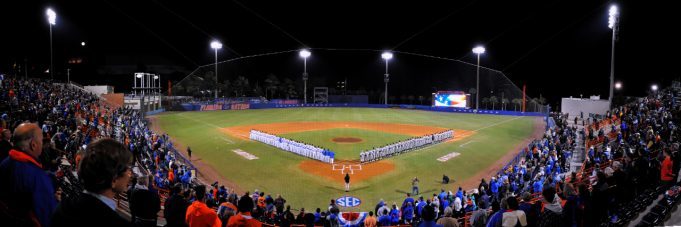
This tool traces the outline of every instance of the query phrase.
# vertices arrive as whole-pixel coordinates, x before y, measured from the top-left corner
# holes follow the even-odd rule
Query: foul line
[[[491,125],[483,127],[473,131],[474,132],[475,132],[488,128],[496,126],[504,123],[518,119],[523,117],[524,116],[520,116],[515,118],[510,119],[495,123]]]
[[[209,123],[199,120],[191,118],[185,116],[181,113],[179,114],[177,114],[177,116],[197,122],[220,129],[223,128],[213,124]],[[222,139],[230,144],[235,144],[235,142],[227,138],[223,137],[222,138]]]

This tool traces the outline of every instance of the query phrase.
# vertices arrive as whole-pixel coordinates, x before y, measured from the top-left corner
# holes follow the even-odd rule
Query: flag
[[[367,216],[368,212],[341,212],[341,214],[338,218],[341,226],[348,227],[358,227],[363,225],[363,222]]]

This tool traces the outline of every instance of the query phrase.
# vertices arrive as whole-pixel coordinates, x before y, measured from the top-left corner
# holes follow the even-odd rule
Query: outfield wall
[[[182,104],[182,108],[186,111],[200,111],[223,110],[234,110],[257,109],[289,108],[312,107],[345,107],[368,108],[386,108],[409,109],[440,112],[471,113],[475,113],[475,110],[462,108],[438,107],[419,105],[394,105],[372,104],[352,104],[346,103],[314,104],[284,104],[262,103],[233,103],[229,104]],[[492,110],[480,110],[478,114],[504,115],[515,116],[537,116],[546,117],[545,113],[531,112],[508,111]]]

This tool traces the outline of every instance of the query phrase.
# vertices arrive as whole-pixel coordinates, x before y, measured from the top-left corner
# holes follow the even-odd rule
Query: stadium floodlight
[[[614,72],[615,50],[615,45],[617,30],[618,30],[619,16],[618,8],[616,5],[612,5],[609,10],[608,28],[612,29],[611,53],[610,79],[610,83],[609,98],[610,108],[612,108],[612,103],[614,84]]]
[[[387,51],[384,51],[381,56],[385,61],[386,71],[384,75],[385,88],[385,92],[384,103],[386,106],[388,103],[388,84],[389,80],[388,65],[388,61],[393,58],[393,54],[391,52]]]
[[[46,11],[46,15],[48,16],[48,21],[51,25],[55,25],[56,23],[56,16],[57,16],[55,12],[50,8],[49,7]]]
[[[622,83],[620,82],[616,82],[615,85],[615,89],[620,90],[622,87]]]
[[[654,83],[651,87],[652,91],[654,91],[654,92],[658,90],[658,86],[655,84]]]
[[[212,47],[215,51],[215,79],[215,98],[217,101],[218,95],[218,60],[217,51],[222,48],[222,43],[216,40],[215,40],[211,42],[211,49]]]
[[[393,58],[393,54],[390,52],[384,52],[381,56],[383,59],[388,60],[392,59]]]
[[[476,104],[475,109],[477,114],[479,107],[479,92],[480,94],[479,85],[479,81],[480,61],[480,55],[485,53],[485,48],[482,46],[478,46],[472,49],[472,50],[477,56],[476,76]]]
[[[81,42],[81,46],[85,46],[87,44],[85,42]]]
[[[50,8],[46,9],[46,14],[48,18],[50,35],[50,70],[49,68],[50,75],[52,80],[53,78],[53,70],[54,72],[53,65],[53,53],[52,30],[52,26],[57,24],[56,23],[56,18],[57,16],[55,11],[54,11]]]
[[[616,5],[612,5],[609,10],[609,14],[608,27],[612,29],[614,28],[617,22],[619,11],[618,13],[618,9]]]
[[[304,82],[304,104],[308,103],[307,102],[307,86],[308,74],[306,70],[306,62],[307,58],[311,56],[311,52],[308,50],[304,49],[299,51],[299,56],[304,59],[304,71],[302,75],[302,78]]]

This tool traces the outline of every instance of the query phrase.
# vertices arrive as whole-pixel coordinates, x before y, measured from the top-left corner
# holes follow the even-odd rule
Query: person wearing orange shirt
[[[376,217],[374,217],[373,211],[369,211],[369,216],[365,218],[364,222],[364,226],[367,227],[377,227],[377,221]]]
[[[207,207],[205,203],[206,187],[203,185],[199,185],[194,188],[196,200],[187,208],[186,218],[185,219],[187,224],[191,227],[197,226],[203,227],[207,226],[214,227],[220,227],[222,224],[218,217],[216,212],[212,209]]]
[[[664,159],[662,163],[661,170],[661,177],[662,185],[666,188],[670,187],[674,184],[673,180],[675,179],[675,175],[673,172],[673,163],[670,156],[669,150],[664,149]]]
[[[174,172],[172,168],[171,167],[168,171],[168,179],[171,184],[174,182],[175,177]]]
[[[239,213],[229,219],[227,227],[258,227],[262,226],[262,223],[251,216],[251,212],[254,206],[253,201],[248,195],[248,193],[239,199],[238,204],[238,209]]]

